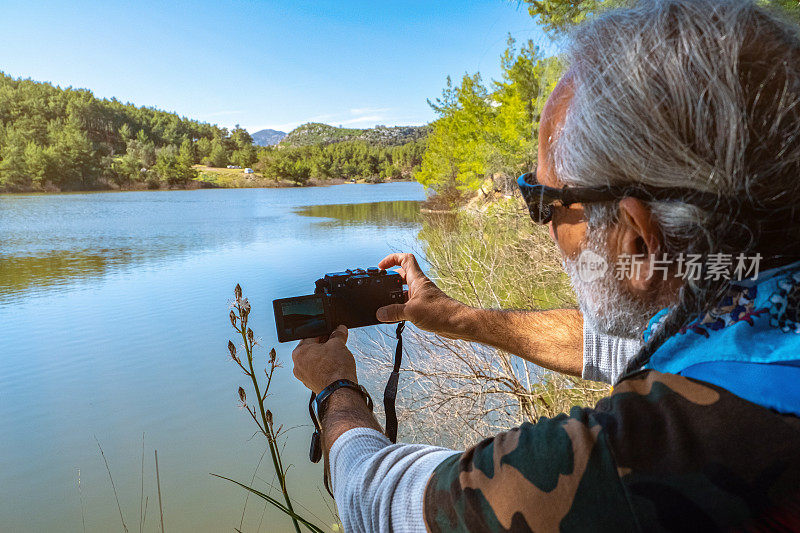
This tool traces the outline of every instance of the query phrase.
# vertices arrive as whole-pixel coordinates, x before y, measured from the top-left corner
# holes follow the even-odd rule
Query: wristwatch
[[[317,417],[321,421],[325,412],[327,401],[334,392],[341,388],[350,388],[360,393],[365,400],[370,411],[373,411],[373,401],[364,386],[347,379],[341,379],[333,382],[323,389],[316,397],[315,401],[316,405]]]

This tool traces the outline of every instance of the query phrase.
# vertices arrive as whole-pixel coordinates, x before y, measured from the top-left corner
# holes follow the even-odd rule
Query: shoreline
[[[21,195],[73,194],[127,192],[152,192],[185,191],[220,189],[265,189],[288,188],[303,188],[324,187],[347,184],[363,184],[376,185],[393,183],[416,182],[412,179],[400,179],[377,182],[371,182],[361,179],[353,181],[338,178],[327,180],[311,180],[307,183],[301,185],[286,181],[277,182],[260,179],[247,185],[221,185],[197,179],[192,181],[184,187],[170,187],[150,188],[145,185],[133,187],[117,187],[109,186],[104,188],[74,189],[61,190],[56,188],[41,190],[28,190],[6,191],[0,190],[0,196]]]

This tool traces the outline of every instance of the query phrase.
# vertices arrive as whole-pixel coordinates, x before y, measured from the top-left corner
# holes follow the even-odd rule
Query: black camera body
[[[290,298],[276,299],[273,303],[279,343],[302,339],[329,335],[339,324],[352,328],[378,324],[375,314],[378,308],[392,304],[406,302],[407,296],[403,289],[403,280],[397,272],[391,272],[373,267],[365,270],[357,269],[329,273],[317,281],[314,294]]]

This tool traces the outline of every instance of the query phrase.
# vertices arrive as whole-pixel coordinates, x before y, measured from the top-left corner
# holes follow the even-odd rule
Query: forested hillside
[[[269,179],[288,179],[300,184],[315,180],[321,181],[333,179],[363,179],[370,182],[377,182],[392,179],[411,179],[418,170],[424,153],[429,126],[394,127],[378,126],[366,129],[341,128],[319,123],[307,123],[293,130],[277,145],[263,149],[259,154],[255,168]]]
[[[116,188],[180,188],[189,186],[199,175],[194,165],[200,164],[210,167],[256,167],[268,180],[290,180],[297,184],[334,179],[363,179],[375,181],[410,177],[419,166],[424,148],[425,127],[379,127],[372,129],[346,129],[320,124],[307,124],[296,129],[279,146],[257,147],[247,131],[237,126],[231,130],[181,117],[176,114],[108,99],[97,99],[90,90],[56,87],[51,84],[15,78],[0,73],[0,192],[88,190]]]
[[[231,161],[249,163],[255,160],[256,150],[248,133],[240,127],[231,131],[152,108],[139,107],[113,99],[97,99],[90,90],[56,87],[50,84],[15,78],[0,73],[0,191],[80,190],[127,187],[147,187],[184,186],[197,175],[192,165],[201,161],[222,166]]]
[[[369,182],[377,182],[392,179],[411,179],[421,164],[426,145],[425,138],[397,146],[389,146],[363,140],[351,140],[336,142],[321,142],[313,145],[287,146],[282,143],[276,146],[266,148],[260,151],[255,168],[268,178],[276,180],[287,179],[303,185],[313,179],[321,181],[333,179],[363,179]]]
[[[425,126],[402,126],[388,127],[379,125],[374,128],[365,129],[336,127],[320,123],[306,123],[293,130],[281,141],[281,145],[296,147],[359,140],[374,144],[389,146],[397,146],[421,139],[427,135],[429,128]]]

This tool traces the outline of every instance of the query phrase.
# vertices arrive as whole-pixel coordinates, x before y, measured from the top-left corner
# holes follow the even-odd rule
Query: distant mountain
[[[430,129],[426,126],[402,126],[388,127],[380,125],[373,128],[364,129],[335,127],[330,125],[319,123],[306,123],[293,130],[280,141],[281,146],[305,146],[355,140],[363,140],[373,144],[389,146],[398,146],[425,137]]]
[[[251,135],[254,144],[261,146],[266,146],[278,144],[287,134],[281,131],[270,129],[263,129]]]

